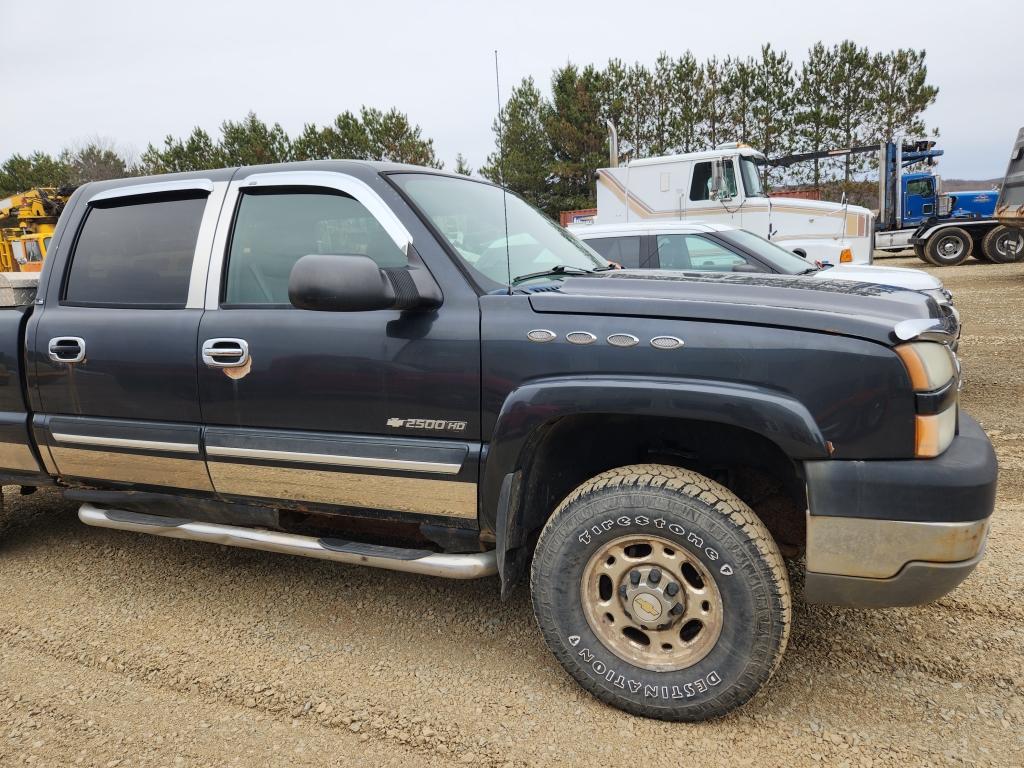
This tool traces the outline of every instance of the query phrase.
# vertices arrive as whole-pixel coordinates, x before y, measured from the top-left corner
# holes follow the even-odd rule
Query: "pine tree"
[[[851,147],[862,143],[867,139],[865,126],[873,112],[874,106],[871,89],[872,77],[869,50],[850,41],[844,41],[832,51],[835,62],[835,86],[829,93],[828,109],[835,115],[836,125],[830,144],[834,147]],[[862,155],[847,155],[844,159],[844,186],[848,190],[854,172],[863,167],[864,159]]]
[[[512,92],[499,117],[495,119],[492,126],[496,141],[496,147],[479,171],[483,177],[505,186],[550,215],[556,215],[559,209],[553,206],[549,191],[549,174],[553,161],[543,120],[546,104],[532,78],[525,78]]]
[[[468,163],[467,159],[460,153],[457,153],[456,158],[456,162],[454,170],[455,173],[466,176],[471,176],[473,172],[472,168]]]
[[[580,69],[571,63],[555,71],[552,81],[552,100],[543,113],[543,121],[553,155],[551,188],[553,212],[592,207],[596,198],[595,179],[596,170],[607,164],[606,133],[601,118],[600,95],[603,89],[601,73],[590,65]]]
[[[61,160],[46,153],[37,151],[27,156],[16,154],[9,157],[0,167],[0,198],[37,187],[59,187],[71,184],[71,168]]]
[[[757,66],[753,58],[727,59],[725,63],[723,82],[723,90],[729,106],[726,112],[729,136],[732,141],[749,142],[753,139],[751,134],[755,118],[753,112],[756,98],[755,91]]]
[[[227,120],[222,123],[221,128],[222,137],[220,143],[221,150],[228,165],[260,165],[287,161],[290,157],[290,140],[280,124],[269,126],[258,118],[255,113],[251,112],[241,122]]]
[[[670,113],[669,134],[666,151],[673,152],[693,152],[703,148],[705,142],[702,123],[702,107],[706,71],[696,60],[692,53],[688,51],[672,63],[666,86],[666,93],[673,106]]]
[[[926,130],[922,114],[937,98],[938,88],[927,84],[927,69],[924,50],[900,49],[892,52],[875,54],[871,60],[871,97],[874,107],[868,121],[868,136],[872,141],[889,142],[900,136],[915,137],[925,136]]]
[[[836,88],[836,72],[835,49],[826,49],[820,41],[811,48],[796,80],[796,105],[792,145],[794,150],[802,152],[816,152],[829,149],[831,140],[837,135],[838,121],[830,108],[831,94]],[[824,160],[815,159],[808,164],[807,169],[797,168],[795,173],[808,179],[815,189],[819,190],[828,173],[828,163]]]
[[[214,142],[207,132],[197,126],[185,141],[169,135],[165,137],[163,149],[150,144],[142,155],[137,169],[140,174],[153,174],[192,171],[224,167],[227,162],[218,144]]]
[[[712,57],[704,64],[704,80],[705,88],[702,95],[700,112],[703,116],[702,134],[707,144],[713,147],[724,141],[728,130],[729,101],[725,85],[726,74],[731,66],[731,58],[721,62],[716,57]]]
[[[791,63],[786,52],[775,52],[769,43],[761,48],[761,55],[755,66],[750,142],[768,157],[778,155],[792,145],[792,138],[794,99],[794,80]],[[765,187],[770,186],[770,169],[765,166],[764,175]]]

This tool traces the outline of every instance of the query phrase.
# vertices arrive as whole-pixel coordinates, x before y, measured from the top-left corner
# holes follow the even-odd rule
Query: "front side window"
[[[424,173],[403,174],[389,176],[440,232],[485,289],[495,288],[522,281],[525,276],[556,269],[567,272],[608,268],[606,260],[514,194],[503,194],[500,187],[467,179]],[[560,279],[559,273],[535,279]]]
[[[707,271],[730,272],[734,266],[747,263],[745,259],[721,245],[697,235],[657,235],[657,246],[660,268],[665,269],[693,271]]]
[[[625,268],[637,268],[641,267],[640,250],[641,237],[637,236],[593,238],[585,240],[586,244],[610,262],[614,262]]]
[[[911,196],[932,197],[932,183],[930,179],[916,179],[908,182],[907,187],[907,195]]]
[[[796,254],[783,248],[776,244],[748,231],[740,229],[730,229],[716,233],[717,237],[754,254],[769,265],[772,271],[779,274],[796,275],[818,271],[814,265]]]
[[[765,195],[758,170],[754,161],[748,157],[740,157],[740,163],[741,173],[745,191],[747,197],[764,197]]]
[[[39,241],[35,240],[27,240],[25,243],[25,255],[28,262],[40,262],[43,260],[43,256]]]
[[[91,205],[75,245],[63,298],[66,303],[100,306],[123,306],[161,308],[179,308],[185,306],[198,232],[206,203],[205,194],[176,198],[137,198],[117,199]]]
[[[690,200],[695,201],[706,201],[711,200],[711,193],[713,182],[713,165],[711,161],[695,163],[694,167],[693,176],[691,181]],[[731,158],[724,158],[723,163],[723,177],[726,195],[733,197],[737,196],[737,185],[734,165]]]
[[[231,238],[223,300],[224,305],[289,305],[288,286],[291,270],[298,259],[309,254],[365,255],[384,268],[409,266],[406,256],[381,225],[361,203],[348,195],[324,191],[276,192],[244,193],[240,199]]]

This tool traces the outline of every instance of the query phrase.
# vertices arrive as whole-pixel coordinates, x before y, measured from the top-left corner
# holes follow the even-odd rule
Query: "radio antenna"
[[[498,147],[499,153],[498,164],[499,178],[502,191],[506,252],[506,260],[508,280],[508,288],[509,296],[513,293],[508,225],[507,194],[504,172],[505,127],[502,102],[500,92],[500,82],[498,60],[498,49],[494,50],[496,90],[498,105],[498,114],[497,118],[499,127],[498,138]]]

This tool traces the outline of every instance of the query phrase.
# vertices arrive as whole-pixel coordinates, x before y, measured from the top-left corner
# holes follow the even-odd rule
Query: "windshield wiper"
[[[536,278],[552,276],[571,275],[590,275],[594,273],[594,270],[567,265],[557,265],[551,269],[520,275],[512,279],[512,286],[517,285],[524,281]]]

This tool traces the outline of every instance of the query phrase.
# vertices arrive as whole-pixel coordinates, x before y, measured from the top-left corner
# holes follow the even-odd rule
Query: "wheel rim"
[[[996,239],[996,250],[999,255],[1005,258],[1014,258],[1020,255],[1022,248],[1024,248],[1024,236],[1007,231],[1001,235]]]
[[[694,557],[676,543],[660,537],[638,535],[622,537],[607,543],[589,559],[582,576],[581,597],[588,624],[603,645],[618,657],[638,667],[654,671],[672,671],[688,668],[703,659],[714,647],[721,633],[724,618],[720,592],[710,572]]]
[[[947,259],[951,259],[958,258],[963,252],[964,248],[964,244],[960,238],[955,236],[948,236],[940,239],[936,245],[936,251],[940,258]]]

